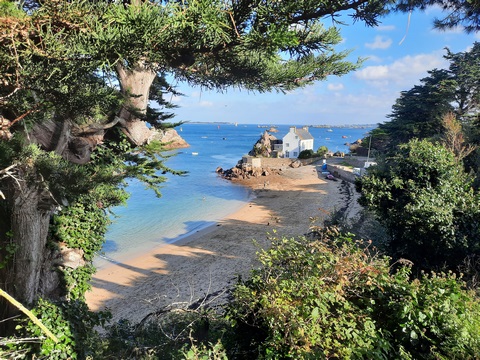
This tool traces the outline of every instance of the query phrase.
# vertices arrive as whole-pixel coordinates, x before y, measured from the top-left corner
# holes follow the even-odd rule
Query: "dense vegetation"
[[[0,1],[0,285],[7,302],[2,302],[2,318],[15,317],[15,321],[1,322],[0,357],[61,359],[66,358],[211,358],[224,359],[339,358],[472,359],[480,354],[480,312],[477,285],[480,220],[478,191],[478,78],[480,44],[475,43],[470,51],[445,56],[451,62],[448,70],[433,69],[421,84],[403,93],[393,106],[390,122],[381,125],[372,133],[372,147],[377,150],[378,165],[357,183],[364,204],[387,231],[377,243],[379,254],[371,244],[335,228],[317,229],[311,236],[288,239],[272,238],[271,248],[258,254],[263,267],[235,287],[231,303],[220,311],[193,306],[182,310],[163,309],[140,324],[112,323],[103,337],[95,331],[109,319],[109,313],[90,313],[83,300],[93,271],[91,260],[102,245],[109,220],[109,208],[126,201],[125,178],[137,178],[157,193],[163,172],[181,173],[165,167],[161,134],[174,114],[152,110],[149,100],[170,107],[164,100],[165,93],[175,91],[166,80],[167,75],[202,87],[224,89],[235,86],[258,91],[289,90],[356,69],[361,65],[344,60],[348,53],[334,51],[341,40],[338,26],[324,27],[321,19],[338,15],[342,10],[371,26],[392,8],[407,12],[439,1],[332,1],[232,2],[202,0],[190,2],[110,1]],[[465,25],[468,32],[478,29],[478,3],[440,2],[453,15],[435,22],[438,27]],[[62,256],[67,252],[78,257],[74,265]],[[26,306],[26,310],[8,297],[8,292]],[[17,316],[17,306],[29,317]],[[45,332],[38,320],[53,333]]]

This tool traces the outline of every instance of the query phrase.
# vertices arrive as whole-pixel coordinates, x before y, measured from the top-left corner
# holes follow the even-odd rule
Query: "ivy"
[[[59,359],[85,359],[96,347],[95,343],[99,340],[98,334],[94,328],[105,323],[112,316],[107,312],[100,312],[96,313],[89,311],[86,304],[79,301],[75,301],[56,303],[40,299],[32,312],[48,329],[50,329],[59,341],[56,343],[52,339],[48,338],[36,344],[10,345],[10,350],[24,350],[29,355],[37,356],[54,360]],[[20,320],[16,328],[19,336],[43,339],[43,335],[40,328],[30,320]]]

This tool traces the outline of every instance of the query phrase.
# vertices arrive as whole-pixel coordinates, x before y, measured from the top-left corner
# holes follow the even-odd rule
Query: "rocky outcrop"
[[[185,148],[190,146],[177,132],[175,129],[168,129],[166,130],[158,130],[156,135],[152,139],[160,141],[164,144],[165,149],[172,149]]]
[[[345,145],[349,146],[349,149],[350,153],[355,153],[357,154],[362,153],[363,155],[364,144],[362,144],[362,139],[359,139],[352,143],[346,143]]]
[[[301,167],[304,164],[299,160],[298,159],[296,160],[290,164],[290,167],[295,168]]]
[[[253,148],[248,154],[248,155],[253,156],[270,157],[272,153],[273,149],[273,144],[277,141],[278,141],[276,137],[268,133],[268,131],[265,131],[260,138],[256,143]]]
[[[219,166],[216,170],[217,173],[225,179],[229,180],[242,179],[248,179],[253,177],[268,176],[274,174],[278,174],[282,171],[279,169],[272,169],[268,167],[264,168],[254,167],[249,164],[244,164],[240,161],[236,166],[230,169],[225,170]]]

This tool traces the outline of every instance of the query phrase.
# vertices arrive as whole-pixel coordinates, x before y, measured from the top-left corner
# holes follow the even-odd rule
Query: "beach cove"
[[[258,266],[255,253],[261,248],[268,247],[270,235],[290,237],[305,234],[311,224],[310,217],[317,218],[317,226],[334,211],[347,207],[350,218],[359,210],[352,184],[325,180],[321,173],[321,162],[297,168],[287,168],[279,174],[269,176],[267,187],[263,177],[238,181],[244,186],[252,189],[254,196],[235,212],[209,226],[192,233],[173,243],[161,245],[133,258],[103,266],[92,278],[92,289],[86,295],[88,305],[93,310],[111,309],[113,320],[126,319],[132,322],[138,322],[150,313],[169,305],[184,306],[203,299],[207,302],[222,303],[227,295],[226,290],[236,282],[239,276],[248,277],[250,270]],[[210,293],[216,296],[206,298]]]

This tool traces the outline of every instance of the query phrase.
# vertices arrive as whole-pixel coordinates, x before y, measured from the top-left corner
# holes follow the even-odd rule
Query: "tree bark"
[[[42,280],[40,276],[45,265],[44,263],[47,251],[46,247],[48,230],[51,217],[54,209],[53,202],[49,194],[43,191],[33,184],[32,185],[24,184],[20,190],[17,186],[13,192],[11,222],[11,227],[13,235],[13,241],[16,246],[15,257],[9,278],[11,282],[7,288],[12,288],[12,294],[16,299],[24,304],[28,305],[34,302],[39,295],[44,295],[39,293],[40,284]]]
[[[151,69],[141,61],[135,64],[131,69],[127,68],[120,64],[117,65],[117,72],[122,93],[126,100],[118,116],[126,122],[122,124],[122,129],[133,144],[138,145],[147,144],[155,133],[155,131],[147,127],[147,123],[140,118],[146,114],[149,98],[149,90],[156,76],[156,72]]]

